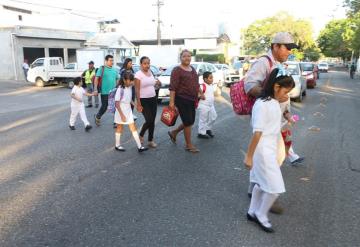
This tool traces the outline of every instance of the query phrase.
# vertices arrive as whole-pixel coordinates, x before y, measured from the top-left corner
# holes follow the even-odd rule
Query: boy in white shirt
[[[92,127],[89,122],[86,116],[84,103],[83,101],[83,97],[84,95],[89,96],[94,96],[93,94],[87,93],[81,85],[82,84],[81,79],[82,78],[78,77],[74,79],[74,86],[71,92],[71,99],[72,97],[71,104],[71,112],[69,124],[69,128],[72,130],[75,130],[75,122],[78,114],[80,113],[80,117],[81,119],[84,123],[85,127],[85,131],[89,131]]]
[[[217,117],[217,114],[214,105],[215,97],[214,99],[213,77],[212,72],[204,72],[203,77],[204,83],[200,85],[200,87],[204,94],[205,98],[204,100],[200,100],[198,105],[199,111],[198,137],[202,139],[209,139],[209,137],[213,138],[215,136],[212,132],[212,126]]]

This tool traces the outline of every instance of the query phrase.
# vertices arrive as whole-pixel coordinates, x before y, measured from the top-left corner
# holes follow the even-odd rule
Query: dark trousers
[[[140,99],[143,110],[142,112],[145,119],[145,123],[142,127],[140,134],[141,137],[144,137],[145,132],[148,130],[148,141],[153,141],[154,132],[155,126],[155,122],[157,111],[157,101],[156,97],[151,97],[153,98],[142,98]]]
[[[108,105],[108,95],[101,94],[101,106],[98,113],[97,113],[96,117],[99,119],[101,119],[102,115],[107,111]]]

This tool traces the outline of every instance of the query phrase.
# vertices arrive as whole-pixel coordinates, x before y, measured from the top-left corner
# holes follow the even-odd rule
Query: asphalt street
[[[161,109],[166,103],[159,106],[155,137],[158,149],[139,154],[128,129],[123,138],[128,152],[122,153],[114,151],[114,138],[111,114],[106,113],[100,127],[94,127],[89,134],[85,132],[82,123],[78,118],[75,131],[70,131],[68,125],[70,110],[70,89],[57,86],[37,88],[25,83],[0,81],[0,246],[175,246],[360,246],[360,111],[360,79],[350,80],[347,72],[331,71],[322,75],[316,88],[308,91],[303,103],[293,103],[293,112],[300,116],[300,120],[294,130],[294,141],[295,151],[306,158],[306,162],[300,166],[283,165],[282,169],[287,192],[278,199],[286,211],[281,215],[270,215],[276,234],[266,234],[245,218],[249,202],[247,192],[249,173],[244,167],[242,161],[251,133],[248,117],[237,116],[233,113],[229,99],[228,89],[224,89],[216,104],[218,119],[214,127],[215,138],[210,140],[198,140],[194,131],[194,143],[202,151],[198,154],[185,153],[183,137],[179,136],[177,145],[172,144],[167,135],[168,128],[159,121]],[[90,122],[94,125],[93,116],[97,109],[86,109]],[[144,119],[137,113],[139,127]]]

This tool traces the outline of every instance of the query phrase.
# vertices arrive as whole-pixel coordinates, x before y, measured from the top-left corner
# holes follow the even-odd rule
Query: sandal
[[[168,136],[169,134],[170,139],[174,145],[175,143],[176,145],[176,138],[174,138],[171,131],[168,131]]]
[[[193,148],[185,148],[185,150],[191,153],[198,153],[201,151],[195,147],[191,147]]]

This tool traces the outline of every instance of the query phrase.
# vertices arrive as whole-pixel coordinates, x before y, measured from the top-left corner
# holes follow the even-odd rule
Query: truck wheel
[[[44,87],[45,85],[45,83],[41,77],[37,77],[39,78],[36,78],[35,85],[38,87]]]
[[[74,86],[74,82],[73,81],[69,81],[68,84],[68,88],[72,89]]]

